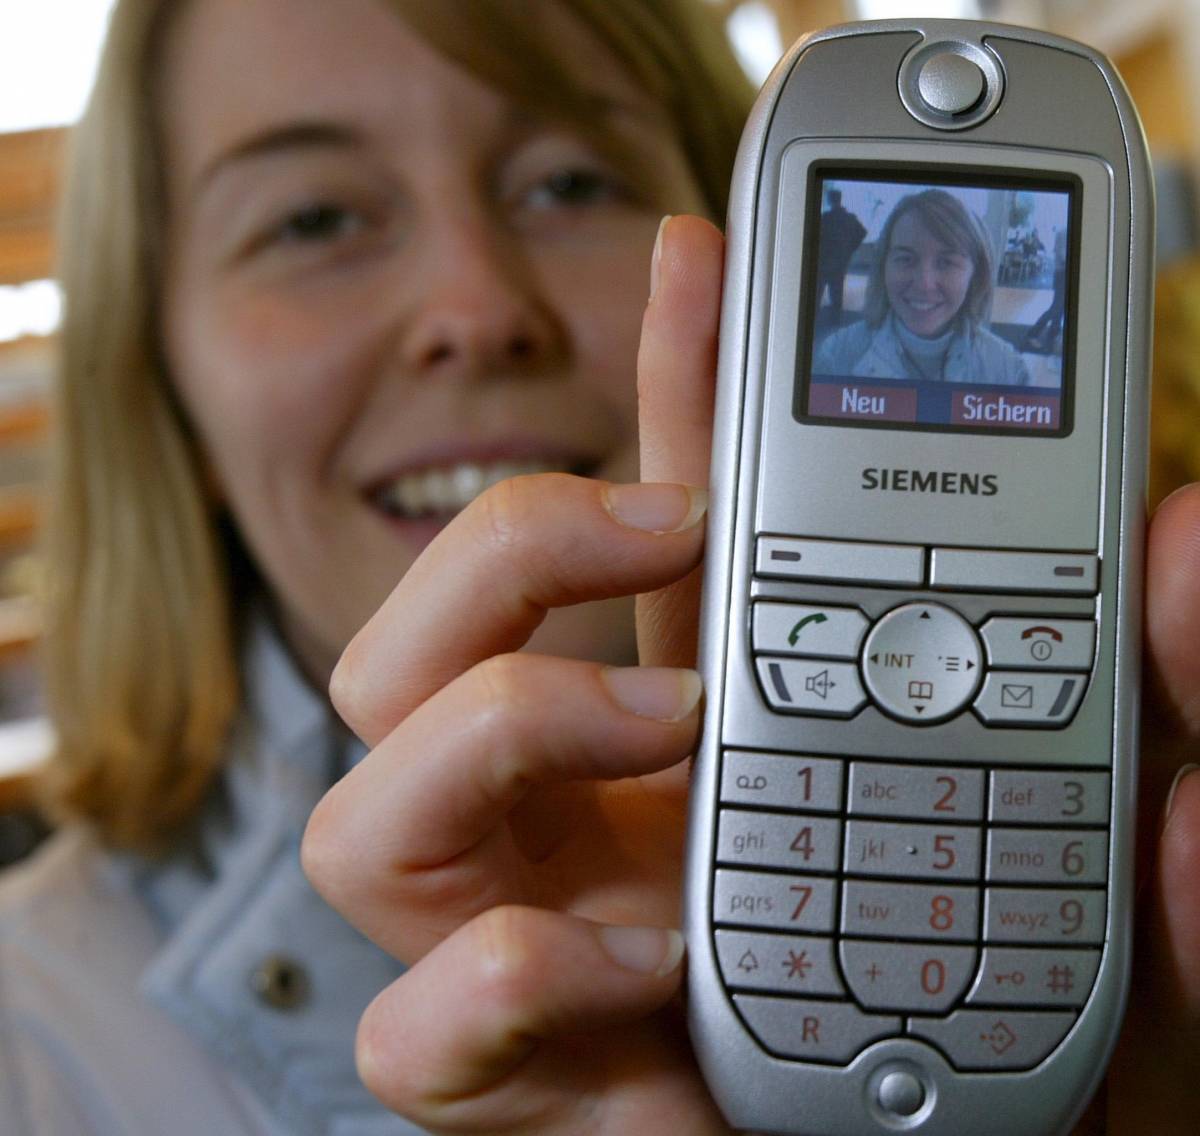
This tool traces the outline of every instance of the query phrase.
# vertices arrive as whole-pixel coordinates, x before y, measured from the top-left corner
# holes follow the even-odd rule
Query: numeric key
[[[975,879],[979,873],[980,831],[973,827],[948,827],[896,824],[850,820],[846,826],[844,872],[849,875],[868,875],[946,879]]]
[[[836,759],[730,750],[723,755],[721,801],[727,803],[762,805],[774,808],[834,813],[840,809],[843,762]]]
[[[832,871],[837,870],[840,850],[841,822],[832,818],[763,813],[744,810],[723,809],[720,814],[717,857],[720,862],[815,871]]]
[[[850,813],[867,816],[907,817],[917,819],[979,820],[982,816],[983,774],[981,770],[881,763],[854,762],[851,766],[847,808]]]

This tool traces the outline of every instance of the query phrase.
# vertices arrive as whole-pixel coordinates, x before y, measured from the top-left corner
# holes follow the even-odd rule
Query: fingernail
[[[606,667],[600,673],[618,706],[636,715],[660,721],[673,722],[684,718],[697,706],[702,690],[702,682],[697,671],[684,668],[654,667]]]
[[[684,531],[697,523],[706,512],[708,500],[708,491],[697,487],[674,484],[649,483],[607,485],[604,494],[605,506],[614,519],[625,526],[662,535]]]
[[[656,928],[604,925],[599,928],[599,939],[605,951],[618,965],[637,973],[659,977],[669,974],[680,964],[684,951],[684,939],[677,930]]]
[[[671,215],[666,215],[661,220],[658,229],[652,256],[650,280],[650,302],[654,299],[658,288],[663,235],[667,224],[671,219]]]
[[[1177,790],[1184,779],[1190,774],[1200,769],[1200,764],[1188,763],[1179,769],[1172,783],[1167,799],[1165,809],[1165,818],[1169,820]]]

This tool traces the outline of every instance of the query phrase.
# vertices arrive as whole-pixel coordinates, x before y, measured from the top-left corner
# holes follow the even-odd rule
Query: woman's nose
[[[560,357],[564,349],[563,329],[520,242],[481,226],[450,228],[438,240],[430,240],[416,279],[409,282],[417,296],[403,335],[403,354],[406,365],[415,373],[461,373],[471,376],[533,371],[546,367]]]
[[[917,277],[917,282],[922,289],[928,290],[936,288],[940,282],[940,277],[936,263],[932,260],[923,260],[918,264]]]

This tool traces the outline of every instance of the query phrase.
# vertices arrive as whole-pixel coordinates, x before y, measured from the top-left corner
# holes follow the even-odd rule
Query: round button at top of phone
[[[982,69],[972,61],[955,52],[945,51],[929,57],[920,68],[917,84],[921,97],[930,108],[943,114],[951,115],[964,113],[972,109],[980,100],[986,88],[986,79]]]
[[[910,1117],[920,1110],[925,1101],[925,1090],[919,1079],[907,1070],[893,1070],[885,1074],[879,1082],[877,1090],[878,1102],[882,1109],[899,1117]]]

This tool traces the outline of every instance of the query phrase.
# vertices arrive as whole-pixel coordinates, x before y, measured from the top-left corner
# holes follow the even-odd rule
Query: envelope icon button
[[[1001,687],[1001,706],[1005,708],[1028,709],[1033,709],[1034,688],[1032,685],[1003,683]]]

